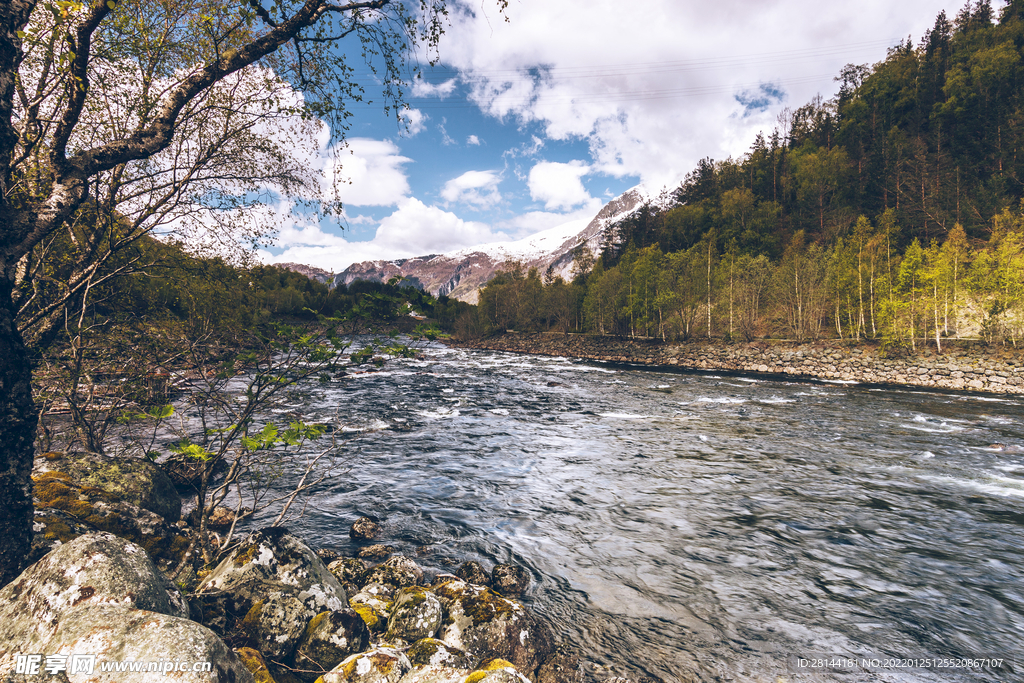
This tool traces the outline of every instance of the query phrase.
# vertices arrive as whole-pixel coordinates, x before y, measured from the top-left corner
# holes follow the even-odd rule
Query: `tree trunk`
[[[33,515],[31,472],[34,454],[34,438],[37,421],[31,389],[31,367],[27,350],[15,324],[15,314],[11,297],[13,284],[11,279],[0,276],[0,454],[0,540],[0,585],[5,585],[18,576],[25,567],[31,544]]]

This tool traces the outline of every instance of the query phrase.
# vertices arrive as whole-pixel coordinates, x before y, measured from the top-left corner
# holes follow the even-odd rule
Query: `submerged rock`
[[[490,577],[480,564],[474,561],[467,561],[460,565],[456,571],[456,576],[461,579],[469,583],[484,586],[490,586]]]
[[[490,586],[503,595],[509,597],[518,597],[524,594],[530,585],[530,576],[526,569],[518,565],[506,564],[498,564],[492,569]]]
[[[352,525],[350,529],[350,537],[354,540],[371,540],[377,537],[380,532],[380,525],[372,519],[364,516],[356,520]]]
[[[361,652],[368,647],[370,634],[368,629],[360,616],[354,611],[350,609],[341,611],[323,612],[310,621],[297,646],[293,660],[295,669],[318,672],[314,674],[299,674],[303,679],[315,680],[319,675],[332,669],[352,654]]]

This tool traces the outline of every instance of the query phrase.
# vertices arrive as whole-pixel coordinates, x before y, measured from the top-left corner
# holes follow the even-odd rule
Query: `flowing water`
[[[390,361],[382,371],[300,389],[283,408],[351,434],[343,446],[350,465],[290,528],[315,544],[353,553],[348,527],[360,514],[382,519],[386,542],[437,571],[450,571],[463,560],[510,561],[529,567],[535,580],[526,601],[584,654],[590,671],[603,675],[652,675],[670,681],[1024,681],[1024,400],[666,372],[549,358],[430,346],[425,360]]]

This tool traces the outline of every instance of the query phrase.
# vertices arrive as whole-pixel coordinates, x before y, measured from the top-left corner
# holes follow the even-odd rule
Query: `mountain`
[[[518,241],[484,244],[448,253],[385,261],[369,261],[353,264],[336,276],[335,284],[349,284],[355,280],[386,281],[394,277],[403,277],[435,296],[445,295],[471,303],[477,303],[479,290],[507,259],[522,260],[527,268],[536,267],[542,274],[551,268],[553,273],[569,280],[573,258],[573,250],[582,243],[596,255],[609,228],[635,211],[646,202],[656,205],[666,204],[670,199],[666,192],[653,199],[639,186],[627,191],[607,204],[589,221],[585,219],[567,223]]]
[[[289,262],[273,264],[277,267],[293,271],[304,275],[310,279],[323,283],[331,283],[333,287],[334,274],[327,271],[313,266]]]

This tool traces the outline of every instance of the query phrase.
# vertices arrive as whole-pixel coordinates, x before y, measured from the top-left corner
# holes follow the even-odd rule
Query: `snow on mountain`
[[[507,259],[521,260],[527,268],[535,267],[543,273],[550,268],[554,274],[569,279],[573,260],[573,250],[583,242],[595,256],[599,252],[605,235],[609,228],[647,202],[658,208],[668,207],[672,201],[670,192],[664,190],[656,198],[639,186],[627,191],[607,204],[589,221],[585,219],[568,222],[520,240],[479,245],[444,254],[386,261],[370,261],[353,264],[336,276],[335,284],[348,284],[356,280],[386,281],[396,276],[406,278],[435,296],[445,295],[472,303],[477,303],[479,290],[495,273]]]

